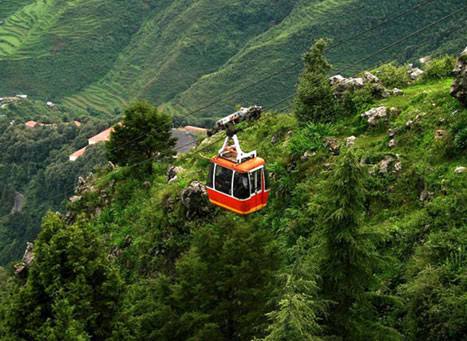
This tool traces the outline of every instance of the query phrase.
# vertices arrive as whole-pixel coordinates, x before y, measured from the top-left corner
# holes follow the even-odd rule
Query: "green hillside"
[[[106,159],[102,145],[91,148],[84,157],[73,163],[68,161],[69,155],[87,144],[87,139],[108,127],[111,121],[96,117],[92,117],[86,112],[69,111],[66,107],[60,106],[48,107],[45,102],[30,100],[19,100],[0,109],[0,144],[2,148],[0,155],[0,265],[6,265],[22,256],[26,242],[34,240],[40,230],[40,226],[43,215],[49,210],[64,210],[64,203],[73,193],[79,176],[85,176],[98,165],[102,166]],[[33,119],[46,125],[28,129],[24,123]],[[78,127],[73,120],[80,120],[82,124]]]
[[[467,165],[467,109],[448,94],[453,80],[444,76],[452,64],[437,61],[429,66],[424,78],[405,87],[402,95],[381,99],[369,95],[366,88],[350,94],[354,107],[327,123],[299,122],[293,114],[266,112],[258,122],[241,124],[239,137],[244,150],[256,149],[266,160],[271,176],[272,189],[268,207],[252,216],[241,217],[212,206],[204,199],[194,196],[187,200],[185,190],[195,181],[205,182],[210,156],[217,152],[225,133],[219,133],[201,142],[197,150],[180,157],[169,164],[154,161],[150,174],[139,170],[142,164],[101,171],[84,186],[77,201],[69,205],[66,217],[50,213],[45,219],[34,250],[35,258],[26,277],[0,281],[0,286],[11,295],[0,294],[0,337],[30,339],[53,338],[57,339],[160,340],[313,340],[322,339],[373,340],[461,340],[466,334],[466,317],[467,173],[455,169]],[[372,125],[360,114],[381,106],[392,108],[389,115]],[[167,182],[167,168],[172,165],[180,167],[176,181]],[[388,82],[406,82],[383,73],[378,74]]]
[[[466,19],[459,15],[440,25],[429,29],[406,42],[404,50],[393,48],[362,63],[353,64],[370,53],[461,7],[461,1],[380,1],[376,7],[373,1],[337,0],[277,0],[272,3],[265,0],[243,1],[202,0],[194,2],[178,0],[174,1],[74,0],[12,0],[0,2],[0,72],[2,76],[0,94],[6,95],[19,92],[63,102],[72,106],[110,112],[115,111],[132,98],[145,98],[164,106],[175,114],[189,112],[216,99],[226,98],[226,102],[217,104],[196,114],[197,118],[219,116],[238,104],[257,103],[266,106],[293,92],[296,76],[301,68],[300,57],[316,37],[325,36],[342,43],[330,53],[330,59],[336,63],[336,72],[349,74],[379,62],[396,59],[401,61],[412,60],[424,55],[458,51],[465,43],[467,28],[460,24]],[[409,9],[417,3],[425,3],[406,15],[358,39],[349,41],[349,37]],[[248,89],[243,89],[246,85],[295,62],[299,63],[290,70]]]

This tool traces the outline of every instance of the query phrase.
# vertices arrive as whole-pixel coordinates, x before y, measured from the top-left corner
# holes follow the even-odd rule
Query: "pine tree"
[[[169,116],[159,111],[156,107],[145,101],[138,101],[129,106],[124,113],[124,118],[120,125],[116,126],[107,145],[108,156],[110,161],[120,165],[130,165],[148,160],[161,159],[174,155],[175,140],[171,135],[172,122]]]
[[[374,266],[377,260],[374,254],[374,248],[368,235],[361,231],[361,217],[364,210],[365,192],[364,185],[365,173],[352,152],[348,151],[336,166],[334,173],[329,181],[328,208],[324,221],[326,243],[325,258],[323,262],[323,290],[326,298],[334,303],[330,309],[327,323],[331,333],[339,335],[345,338],[349,338],[354,330],[352,311],[353,305],[365,304],[365,294],[372,279]]]
[[[299,239],[296,245],[292,250],[295,260],[290,269],[285,274],[285,284],[281,298],[278,305],[278,309],[268,314],[271,324],[268,328],[269,335],[263,341],[290,341],[313,340],[319,340],[318,336],[321,331],[318,321],[318,313],[323,312],[323,305],[317,298],[318,289],[315,277],[315,267],[308,251],[305,247],[304,239]]]
[[[305,124],[310,121],[317,122],[330,122],[334,121],[341,111],[339,103],[335,99],[331,86],[328,79],[331,66],[325,57],[324,53],[328,43],[325,39],[319,39],[304,56],[304,70],[300,76],[297,88],[297,94],[295,100],[295,114],[300,124]]]
[[[105,251],[89,225],[78,223],[67,227],[58,214],[48,214],[44,220],[41,231],[35,244],[34,259],[24,285],[18,287],[9,300],[9,314],[5,323],[8,336],[20,339],[44,339],[45,334],[58,339],[103,339],[111,335],[113,320],[117,310],[121,288],[121,283],[118,275],[107,259]]]
[[[279,265],[278,251],[269,232],[262,231],[244,221],[233,224],[227,219],[212,225],[207,225],[199,228],[194,234],[189,251],[178,260],[173,280],[169,283],[161,279],[149,290],[141,288],[135,291],[137,297],[132,299],[134,306],[139,308],[131,310],[127,329],[132,329],[134,325],[131,321],[136,321],[136,332],[130,331],[138,339],[147,339],[152,335],[159,339],[194,340],[250,340],[256,336],[261,336],[267,322],[265,314],[269,311],[269,304],[274,294],[275,273]],[[142,323],[153,326],[153,331],[138,327]],[[158,297],[153,305],[148,297]]]

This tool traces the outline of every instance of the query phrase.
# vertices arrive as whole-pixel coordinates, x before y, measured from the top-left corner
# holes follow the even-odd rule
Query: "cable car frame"
[[[256,151],[246,153],[242,151],[238,138],[235,134],[228,134],[223,145],[216,156],[211,159],[211,165],[206,186],[209,200],[213,204],[238,214],[243,215],[248,215],[264,208],[267,204],[270,190],[268,180],[268,175],[265,168],[265,160],[257,156]],[[231,138],[233,141],[233,145],[228,144]]]

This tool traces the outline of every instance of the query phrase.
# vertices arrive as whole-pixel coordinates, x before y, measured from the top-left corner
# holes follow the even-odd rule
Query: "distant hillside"
[[[314,39],[323,36],[342,41],[420,3],[425,3],[415,11],[360,38],[341,45],[330,52],[330,59],[336,62],[336,72],[351,73],[379,62],[396,59],[402,61],[414,59],[424,55],[458,51],[464,46],[467,35],[467,25],[458,25],[465,20],[458,16],[407,41],[402,51],[398,48],[391,49],[349,69],[348,66],[380,48],[461,7],[463,2],[458,0],[438,1],[381,1],[361,0],[277,0],[273,2],[264,0],[244,1],[201,0],[196,2],[160,0],[135,1],[119,0],[10,0],[0,2],[0,96],[21,92],[82,108],[112,112],[132,98],[146,98],[174,112],[188,112],[216,99],[227,97],[226,103],[216,105],[198,113],[198,117],[217,116],[230,110],[234,105],[255,103],[267,105],[293,92],[296,77],[302,65],[291,67],[288,73],[279,75],[248,89],[241,90],[245,85],[296,62]]]
[[[45,102],[25,99],[5,104],[6,100],[0,101],[0,185],[0,264],[4,265],[21,256],[26,242],[36,238],[43,215],[49,210],[62,210],[64,201],[72,194],[79,176],[85,176],[98,165],[102,166],[106,159],[103,146],[95,146],[87,152],[86,156],[73,163],[68,162],[68,155],[87,144],[87,139],[108,126],[110,122],[103,119],[90,117],[89,113],[70,113],[65,107],[59,106],[48,107]],[[32,120],[39,123],[35,126],[26,127],[25,122]],[[77,123],[78,118],[81,124]]]

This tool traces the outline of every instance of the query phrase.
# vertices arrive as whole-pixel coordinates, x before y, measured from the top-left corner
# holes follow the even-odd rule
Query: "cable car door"
[[[253,197],[252,199],[252,203],[254,207],[256,207],[261,204],[262,181],[262,168],[260,168],[250,173],[250,183],[251,193]]]

